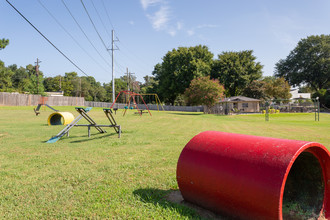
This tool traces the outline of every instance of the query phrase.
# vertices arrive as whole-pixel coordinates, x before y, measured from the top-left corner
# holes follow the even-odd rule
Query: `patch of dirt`
[[[213,212],[196,205],[188,202],[184,200],[179,190],[174,190],[176,191],[172,191],[164,198],[167,200],[171,202],[183,205],[192,209],[196,211],[202,218],[218,220],[229,220],[230,218],[222,216]]]
[[[223,220],[229,220],[233,218],[231,218],[222,216],[213,212],[196,205],[188,202],[184,200],[179,190],[174,190],[170,192],[170,193],[166,195],[165,199],[168,201],[188,207],[196,211],[197,214],[206,219]],[[326,219],[323,215],[319,216],[315,215],[308,218],[307,219],[299,215],[293,211],[289,212],[291,213],[284,213],[283,218],[283,219],[288,220],[317,220],[315,219],[322,220],[326,220]]]

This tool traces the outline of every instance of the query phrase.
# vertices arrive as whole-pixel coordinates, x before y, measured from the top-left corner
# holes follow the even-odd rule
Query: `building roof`
[[[219,101],[221,102],[259,102],[262,100],[247,97],[243,96],[232,96],[234,97],[225,98],[222,100]]]

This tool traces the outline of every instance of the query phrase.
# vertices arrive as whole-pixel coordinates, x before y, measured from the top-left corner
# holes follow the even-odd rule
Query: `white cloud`
[[[128,22],[130,25],[134,25],[136,23],[134,21],[130,21]]]
[[[181,30],[183,27],[183,23],[181,22],[177,22],[177,30]]]
[[[169,8],[166,6],[161,6],[159,10],[152,15],[150,15],[148,14],[147,16],[151,22],[154,29],[158,31],[160,30],[164,30],[167,28],[167,24],[169,20]]]
[[[173,29],[169,30],[166,32],[171,35],[173,37],[176,35],[177,31]]]
[[[141,3],[144,10],[147,10],[147,8],[156,4],[162,2],[162,0],[140,0]]]
[[[193,36],[195,33],[196,32],[192,29],[191,29],[187,31],[187,33],[189,36]]]
[[[183,23],[181,22],[175,21],[170,5],[168,0],[140,0],[140,2],[144,10],[146,15],[150,22],[154,30],[159,31],[163,31],[172,36],[176,36],[176,35],[183,27]]]
[[[287,48],[291,48],[294,47],[299,40],[301,35],[302,36],[306,33],[306,29],[305,25],[298,21],[302,20],[301,15],[300,15],[294,12],[290,13],[290,15],[274,15],[268,11],[266,9],[264,12],[264,17],[267,19],[269,31],[283,46]]]
[[[192,28],[188,30],[187,29],[187,34],[190,36],[196,35],[195,34],[198,29],[209,28],[215,28],[219,27],[218,25],[208,24],[201,24],[203,25],[199,25]]]

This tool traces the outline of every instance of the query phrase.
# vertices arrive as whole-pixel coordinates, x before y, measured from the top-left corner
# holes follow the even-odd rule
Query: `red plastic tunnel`
[[[195,136],[184,148],[179,158],[177,168],[177,181],[183,198],[187,201],[232,218],[243,219],[285,219],[286,210],[290,208],[290,204],[298,204],[303,213],[311,211],[317,216],[322,216],[326,219],[330,218],[330,205],[329,201],[330,191],[330,158],[328,150],[319,143],[236,134],[213,131],[206,131]],[[291,210],[287,215],[293,215]]]

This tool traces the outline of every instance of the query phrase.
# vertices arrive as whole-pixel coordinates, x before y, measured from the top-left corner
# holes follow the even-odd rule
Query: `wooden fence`
[[[37,105],[40,101],[41,95],[22,94],[12,93],[0,92],[0,105],[5,106],[33,106]],[[57,96],[50,96],[52,97],[48,97],[47,104],[53,106],[85,106],[85,104],[84,97],[79,97]]]
[[[41,95],[22,94],[12,93],[0,92],[0,106],[35,106],[40,103]],[[49,96],[46,103],[51,106],[78,106],[97,107],[110,108],[112,103],[100,102],[85,101],[83,97],[54,96]],[[168,106],[164,105],[163,107],[165,111],[176,111],[197,112],[203,112],[203,106]],[[156,109],[162,110],[161,106],[158,106],[154,104],[148,104],[148,108],[151,110],[158,110]],[[117,108],[122,109],[127,105],[120,103],[116,103],[114,107]],[[138,108],[144,109],[146,107],[139,103]]]

